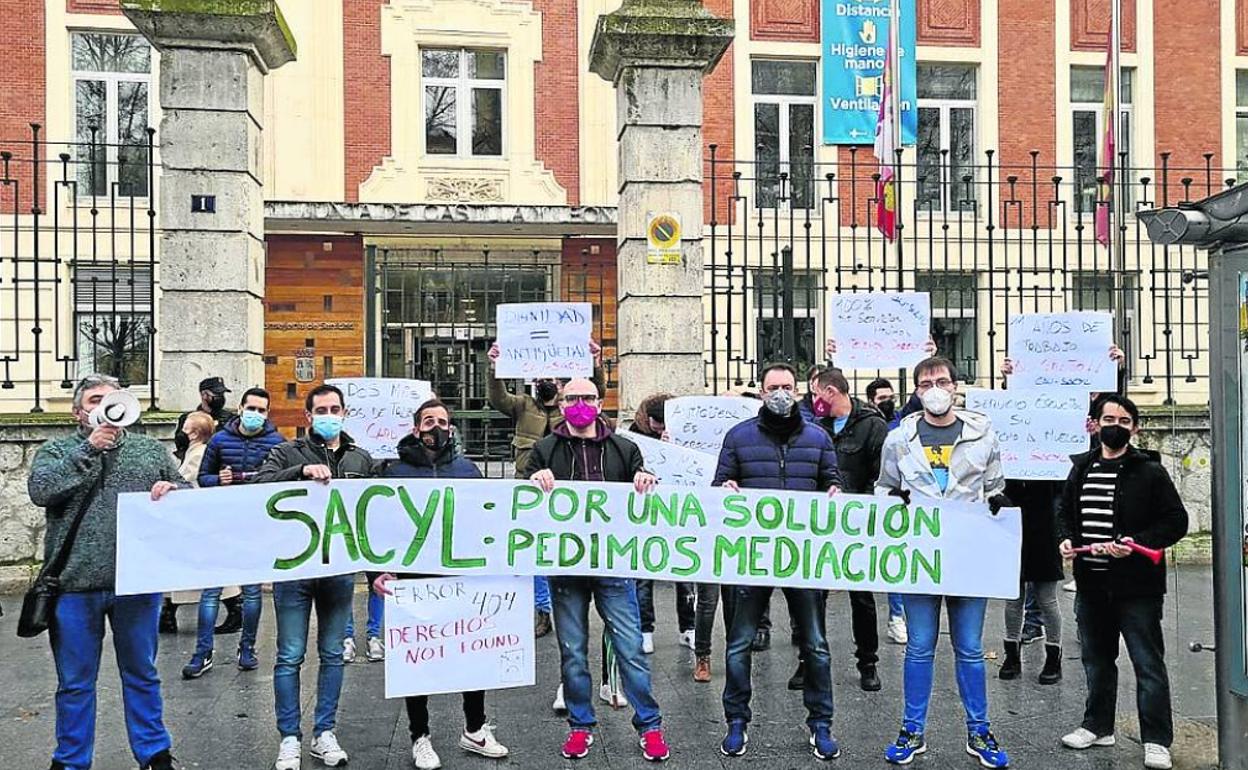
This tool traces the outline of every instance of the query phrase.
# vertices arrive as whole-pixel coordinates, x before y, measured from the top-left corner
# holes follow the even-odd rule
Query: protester
[[[553,378],[540,378],[534,381],[532,394],[511,394],[502,379],[490,376],[487,397],[490,407],[512,418],[514,432],[513,441],[515,478],[527,478],[522,471],[527,467],[529,455],[537,441],[550,434],[554,427],[563,421],[559,399],[564,382]],[[535,593],[535,635],[540,638],[550,633],[552,604],[548,578],[540,575],[534,577]],[[602,351],[599,344],[591,338],[589,348],[594,360],[593,381],[601,394],[606,392],[605,376],[602,367]],[[502,351],[496,341],[488,351],[492,374]]]
[[[713,484],[736,491],[742,488],[779,489],[836,493],[840,481],[835,450],[825,430],[804,420],[796,401],[796,371],[787,364],[772,364],[762,372],[764,403],[757,416],[736,425],[725,435]],[[826,760],[839,756],[840,748],[832,733],[833,703],[830,656],[826,639],[824,591],[785,587],[784,592],[791,615],[797,620],[804,671],[804,701],[808,712],[809,742],[817,759]],[[726,682],[723,699],[727,730],[720,749],[725,756],[744,755],[748,744],[747,726],[751,719],[751,650],[763,607],[773,591],[773,587],[737,586],[729,624],[726,657]]]
[[[381,475],[390,478],[433,478],[478,479],[483,477],[476,465],[458,451],[450,408],[435,397],[421,405],[414,415],[412,434],[405,437],[398,444],[399,461],[387,463]],[[504,758],[510,751],[496,740],[485,712],[485,691],[462,692],[465,726],[459,739],[459,748],[489,758]],[[427,695],[405,697],[412,747],[411,754],[416,770],[435,770],[441,766],[441,760],[431,742]],[[385,584],[397,576],[387,572],[373,579],[374,595],[388,594]],[[424,575],[399,575],[400,578],[429,577]]]
[[[211,417],[201,412],[190,413],[184,425],[184,429],[189,441],[188,447],[179,469],[179,476],[189,484],[197,485],[198,473],[202,463],[208,443],[216,429],[215,423]]]
[[[818,422],[829,434],[836,451],[842,491],[854,494],[871,494],[879,474],[881,453],[889,429],[877,409],[849,396],[850,386],[842,371],[833,367],[824,371],[815,382],[817,403],[824,405],[822,411],[827,415]],[[871,592],[849,591],[852,627],[861,690],[870,692],[879,691],[882,685],[877,672],[879,638],[875,598]],[[791,681],[798,681],[803,671],[803,661],[799,660],[798,671]]]
[[[301,726],[300,671],[306,650],[310,616],[314,606],[317,614],[319,664],[315,717],[311,755],[330,767],[346,764],[349,758],[334,734],[337,707],[343,679],[343,640],[354,593],[354,574],[274,583],[273,596],[277,625],[277,658],[274,670],[275,716],[282,739],[274,770],[299,770],[301,765]],[[311,480],[328,484],[331,479],[370,477],[373,473],[373,459],[341,430],[346,409],[342,391],[333,385],[323,384],[314,387],[305,398],[305,416],[310,429],[306,437],[280,444],[271,450],[252,482],[265,483]]]
[[[199,487],[231,486],[251,483],[271,449],[283,442],[283,438],[268,417],[270,401],[269,393],[262,388],[255,387],[247,390],[241,398],[239,415],[228,422],[224,429],[214,435],[208,445],[197,478]],[[184,679],[197,679],[213,667],[214,634],[222,588],[206,588],[200,593],[197,644],[191,659],[181,672]],[[241,616],[241,636],[237,651],[237,667],[243,671],[255,670],[260,665],[254,650],[262,607],[261,585],[242,586]],[[188,418],[188,426],[194,419],[207,419],[206,415],[198,414]]]
[[[586,757],[593,742],[592,729],[596,723],[591,696],[592,685],[587,663],[589,602],[592,598],[607,628],[618,662],[624,691],[634,710],[633,724],[639,733],[643,757],[651,761],[664,761],[671,755],[661,727],[661,714],[652,694],[648,660],[641,649],[640,618],[635,584],[631,579],[599,577],[554,577],[550,579],[555,608],[554,621],[560,649],[563,690],[569,717],[570,732],[561,752],[566,759]],[[574,378],[563,387],[560,406],[564,420],[553,427],[551,434],[534,444],[524,472],[548,494],[561,481],[631,482],[639,493],[648,493],[657,482],[654,476],[643,471],[642,455],[636,444],[616,436],[600,411],[600,393],[592,381]]]
[[[804,419],[810,422],[816,422],[827,415],[826,405],[818,400],[816,395],[818,378],[828,368],[823,365],[816,365],[809,368],[806,373],[807,391],[799,403],[799,408]]]
[[[1003,493],[1005,486],[997,437],[983,415],[953,409],[957,378],[956,366],[946,358],[928,358],[914,367],[915,392],[922,401],[923,412],[906,417],[885,441],[876,493],[896,495],[909,502],[911,494],[930,498],[987,502],[993,515],[1010,503]],[[1008,757],[989,729],[986,671],[982,639],[987,600],[983,598],[907,594],[903,598],[908,626],[908,640],[902,678],[905,704],[902,728],[895,743],[885,749],[886,761],[905,765],[927,750],[924,735],[932,687],[935,649],[940,627],[939,613],[942,600],[947,608],[957,683],[965,711],[968,734],[966,750],[986,768],[1008,767]]]
[[[366,661],[377,662],[384,660],[384,645],[381,638],[384,618],[384,600],[374,592],[370,592],[366,602]],[[355,638],[354,607],[348,617],[343,643],[343,657],[345,663],[353,663],[357,658],[357,648]]]
[[[1131,544],[1159,550],[1171,547],[1186,534],[1189,517],[1159,454],[1130,445],[1140,428],[1138,407],[1128,398],[1110,394],[1097,400],[1093,413],[1099,427],[1100,447],[1073,457],[1073,466],[1065,486],[1059,509],[1060,552],[1064,558],[1076,558],[1076,548],[1088,546],[1091,552],[1077,555],[1074,570],[1077,587],[1075,607],[1088,690],[1082,725],[1061,740],[1069,749],[1115,745],[1119,641],[1125,642],[1137,683],[1137,705],[1145,767],[1165,770],[1173,766],[1169,749],[1173,740],[1171,698],[1161,625],[1166,587],[1164,559],[1155,564],[1132,550]]]
[[[149,491],[154,501],[176,488],[188,486],[167,450],[155,439],[105,424],[93,427],[89,417],[108,393],[122,388],[116,378],[92,373],[79,382],[73,392],[72,412],[79,426],[73,434],[44,443],[34,457],[27,487],[32,504],[46,509],[45,566],[63,560],[49,633],[58,684],[55,700],[57,745],[51,761],[52,770],[90,768],[93,760],[96,719],[96,692],[106,618],[111,629],[125,708],[125,721],[131,752],[143,770],[172,770],[171,739],[163,721],[163,706],[156,661],[161,595],[116,595],[117,500],[120,493]]]
[[[876,408],[885,420],[889,431],[893,430],[900,424],[901,416],[897,408],[895,389],[889,379],[877,378],[867,385],[865,390],[866,402]],[[907,631],[901,594],[888,593],[889,615],[887,626],[887,634],[890,641],[896,644],[903,645],[907,643]],[[934,355],[934,345],[930,354]]]

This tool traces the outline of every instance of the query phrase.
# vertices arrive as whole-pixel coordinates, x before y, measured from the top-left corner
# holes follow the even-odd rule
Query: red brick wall
[[[1236,0],[1236,18],[1235,22],[1236,28],[1237,53],[1242,54],[1248,53],[1248,0]]]
[[[872,145],[855,146],[837,146],[836,189],[841,225],[848,226],[868,227],[874,223],[879,203],[876,199],[876,180],[872,177],[879,172],[879,161],[874,157]],[[912,210],[910,203],[902,200],[902,211]],[[908,183],[902,193],[909,193],[914,187]],[[903,225],[908,223],[908,217],[900,216],[899,220]],[[820,191],[827,188],[821,184]]]
[[[1105,52],[1107,44],[1112,12],[1110,0],[1070,0],[1071,29],[1070,50]],[[1136,3],[1132,0],[1122,0],[1122,45],[1124,51],[1134,52],[1136,48]]]
[[[750,36],[752,40],[771,40],[805,42],[820,42],[820,9],[818,0],[755,0],[751,3]]]
[[[343,0],[344,80],[345,200],[352,202],[359,201],[359,187],[370,175],[372,170],[391,149],[391,90],[390,59],[380,53],[380,8],[387,4],[386,0]],[[409,98],[419,98],[416,93]]]
[[[6,47],[5,66],[0,69],[0,151],[12,152],[13,156],[8,177],[17,181],[19,207],[27,213],[33,205],[32,192],[33,169],[30,161],[32,154],[30,123],[45,124],[46,84],[45,59],[45,0],[5,0],[4,7],[9,24],[14,25]],[[12,212],[15,185],[2,185],[0,189],[0,211]],[[41,179],[46,180],[46,164],[40,172]],[[41,154],[46,156],[48,149],[41,149]],[[51,137],[62,141],[67,137]]]
[[[976,47],[980,46],[981,28],[981,15],[980,0],[917,0],[917,40],[919,44]]]
[[[717,159],[735,159],[733,60],[734,47],[730,46],[717,65],[703,80],[703,132],[705,145],[717,144]],[[726,223],[730,208],[731,182],[732,167],[727,164],[717,164],[717,175],[730,178],[728,184],[718,183],[716,191],[717,201],[712,198],[710,179],[710,166],[706,163],[704,175],[704,216],[708,223],[714,218],[721,223]],[[705,0],[704,4],[711,13],[722,18],[733,18],[733,0]]]
[[[578,0],[534,0],[533,7],[542,14],[542,60],[535,64],[535,104],[536,156],[554,175],[556,179],[567,191],[569,205],[578,205],[580,197],[579,159]]]
[[[67,0],[67,11],[71,13],[100,14],[119,14],[121,13],[119,0]]]
[[[1053,3],[1030,0],[999,0],[999,151],[996,161],[1002,166],[993,174],[999,181],[1013,175],[1030,179],[1031,151],[1038,150],[1040,166],[1056,163],[1055,7]],[[1030,184],[1016,188],[1018,204],[1002,208],[998,215],[1004,218],[1003,225],[1013,227],[1048,226],[1050,218],[1045,202],[1052,192],[1042,186],[1038,201]],[[993,118],[982,114],[981,120]]]
[[[1220,43],[1220,13],[1218,0],[1183,0],[1183,13],[1175,13],[1171,3],[1158,3],[1154,8],[1155,116],[1156,149],[1159,154],[1170,153],[1171,180],[1168,191],[1170,204],[1184,199],[1181,177],[1194,177],[1197,181],[1190,191],[1193,198],[1201,198],[1218,190],[1221,162]],[[1206,186],[1204,153],[1213,153],[1212,162],[1214,170],[1211,188]]]

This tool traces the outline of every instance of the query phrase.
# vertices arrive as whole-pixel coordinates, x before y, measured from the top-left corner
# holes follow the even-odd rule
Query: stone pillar
[[[662,391],[697,395],[705,391],[703,296],[703,76],[716,64],[733,39],[733,23],[711,15],[698,0],[626,0],[616,12],[599,17],[590,54],[590,69],[616,86],[619,153],[618,314],[621,395],[619,414],[628,416],[648,394]],[[647,224],[651,212],[673,212],[679,216],[682,231],[681,256],[678,264],[654,264],[648,259]]]
[[[295,42],[274,0],[122,0],[122,10],[160,52],[160,104],[163,115],[157,136],[162,170],[159,186],[160,287],[157,340],[161,353],[157,392],[163,409],[193,408],[199,401],[197,383],[207,376],[220,376],[234,392],[263,383],[263,308],[265,260],[262,143],[265,74],[295,58]]]

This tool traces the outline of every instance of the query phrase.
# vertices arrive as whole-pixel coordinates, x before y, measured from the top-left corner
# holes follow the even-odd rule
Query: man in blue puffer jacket
[[[230,420],[223,429],[214,434],[205,450],[198,476],[199,487],[227,486],[250,483],[271,449],[285,440],[268,418],[270,396],[266,390],[257,387],[248,389],[242,396],[239,415]],[[214,627],[216,623],[222,588],[203,589],[199,603],[197,644],[192,659],[183,669],[182,674],[185,679],[199,678],[213,666]],[[255,646],[262,605],[261,585],[242,586],[242,623],[237,663],[239,670],[250,671],[258,667]]]
[[[826,430],[805,420],[797,406],[795,369],[786,364],[773,364],[764,370],[762,378],[764,404],[758,416],[735,426],[725,435],[714,483],[730,489],[753,488],[838,493],[840,481],[836,450]],[[807,724],[811,732],[810,743],[817,758],[827,761],[839,755],[841,749],[832,734],[833,703],[830,656],[826,636],[824,592],[819,590],[783,588],[789,607],[799,626],[804,673],[804,701],[808,711]],[[740,586],[736,587],[735,606],[728,632],[726,659],[726,682],[723,701],[728,728],[720,750],[729,757],[744,754],[749,739],[745,730],[751,718],[751,646],[761,614],[773,590],[769,587]]]

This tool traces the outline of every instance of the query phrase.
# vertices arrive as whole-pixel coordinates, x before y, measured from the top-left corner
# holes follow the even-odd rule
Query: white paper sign
[[[325,381],[343,390],[345,399],[346,413],[343,428],[359,446],[369,452],[374,459],[398,458],[397,443],[411,433],[414,412],[433,396],[431,382],[394,378],[344,378]]]
[[[591,303],[518,303],[498,305],[496,315],[500,353],[496,366],[496,377],[531,379],[546,377],[591,377],[593,372],[593,362],[589,347],[593,315]]]
[[[836,364],[843,369],[876,369],[909,368],[926,358],[925,348],[930,337],[931,312],[929,294],[916,292],[892,292],[888,293],[842,293],[833,296],[830,319],[831,337],[836,340]]]
[[[535,684],[535,645],[532,616],[533,586],[532,577],[490,576],[460,576],[390,581],[391,594],[385,598],[385,698],[529,686]]]
[[[972,389],[966,391],[966,409],[988,415],[1000,441],[1001,457],[1006,477],[1012,479],[1033,479],[1066,480],[1072,466],[1070,455],[1089,450],[1089,438],[1085,428],[1089,403],[1086,395],[1069,391],[1029,391]]]
[[[1112,345],[1113,317],[1110,313],[1088,312],[1016,315],[1009,319],[1008,356],[1013,363],[1014,373],[1009,378],[1010,387],[1024,390],[1066,388],[1084,393],[1117,391],[1117,364],[1109,358],[1109,350]]]
[[[636,443],[642,452],[646,470],[654,474],[661,483],[679,486],[710,486],[714,478],[717,462],[717,457],[704,452],[686,448],[673,443],[658,440],[627,431],[617,434],[622,438]]]
[[[762,402],[756,399],[734,396],[687,396],[668,400],[665,404],[665,425],[672,443],[718,457],[726,433],[737,424],[758,415]]]

